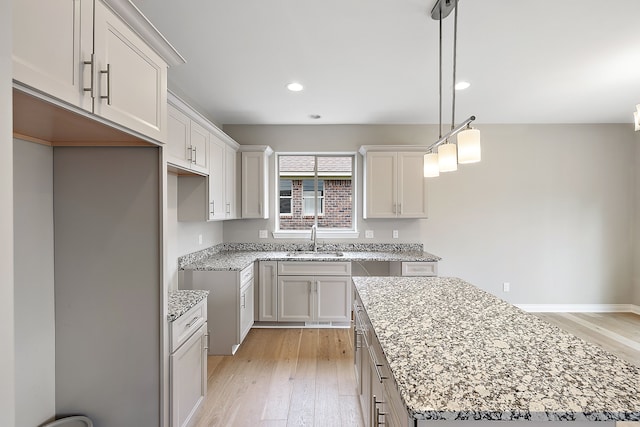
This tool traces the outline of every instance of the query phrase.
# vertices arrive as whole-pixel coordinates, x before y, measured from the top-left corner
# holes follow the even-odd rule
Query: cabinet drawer
[[[437,276],[437,262],[402,262],[401,273],[402,276]]]
[[[207,321],[207,312],[205,304],[206,299],[196,305],[172,323],[170,329],[170,341],[171,345],[170,352],[173,352],[177,349],[203,324]]]
[[[351,276],[351,262],[333,262],[311,261],[283,261],[278,263],[278,275],[302,275],[325,276]]]
[[[254,268],[253,264],[252,264],[240,271],[240,280],[241,286],[245,285],[248,281],[253,279],[254,275]]]

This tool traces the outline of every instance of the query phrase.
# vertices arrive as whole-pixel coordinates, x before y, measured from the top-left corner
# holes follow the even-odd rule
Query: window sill
[[[274,231],[272,234],[275,239],[305,239],[307,240],[311,238],[311,234],[309,230],[282,230],[280,231]],[[344,238],[359,238],[359,232],[351,230],[339,231],[322,231],[318,230],[317,235],[317,239]]]

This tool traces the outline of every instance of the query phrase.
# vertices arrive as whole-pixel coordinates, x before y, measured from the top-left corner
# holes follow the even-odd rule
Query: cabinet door
[[[63,0],[53,1],[31,0],[13,1],[13,78],[18,81],[88,111],[92,111],[92,100],[90,92],[82,89],[91,87],[90,65],[85,65],[83,61],[90,61],[93,48],[93,0]]]
[[[242,152],[241,175],[241,204],[242,218],[268,218],[268,208],[266,194],[267,193],[265,176],[266,170],[266,156],[264,152]]]
[[[226,144],[214,135],[210,133],[209,156],[209,176],[208,180],[209,202],[209,220],[219,220],[224,219],[226,215],[225,196],[225,148]]]
[[[365,217],[370,218],[395,218],[397,210],[396,194],[397,180],[397,154],[394,152],[368,152],[366,155],[365,192],[366,196],[365,211]]]
[[[183,113],[170,104],[167,111],[168,115],[168,120],[167,155],[167,162],[186,168],[190,168],[190,151],[189,147],[190,127],[190,119]]]
[[[237,151],[228,145],[225,145],[225,219],[233,219],[237,218],[236,187],[236,165]]]
[[[351,277],[347,276],[330,277],[315,277],[316,303],[317,315],[316,320],[321,321],[342,321],[346,322],[351,320]]]
[[[250,283],[241,289],[240,310],[240,338],[239,342],[242,343],[242,342],[253,325],[254,321],[254,290],[253,277]]]
[[[171,427],[182,427],[187,425],[203,401],[207,390],[207,373],[206,340],[205,332],[207,327],[206,323],[196,332],[175,352],[170,357],[170,411]]]
[[[191,155],[191,169],[195,170],[204,174],[209,174],[209,132],[197,123],[191,120],[190,125],[190,137],[189,139]]]
[[[424,176],[424,153],[420,152],[402,152],[397,154],[398,176],[397,190],[398,192],[397,209],[398,217],[413,218],[427,218],[426,202],[427,198],[426,183]]]
[[[99,1],[95,1],[94,51],[95,59],[94,82],[97,90],[94,105],[94,113],[114,122],[165,143],[167,137],[166,121],[167,109],[167,65],[153,50],[116,15]]]
[[[259,294],[258,321],[277,321],[278,293],[278,288],[276,280],[277,262],[273,261],[260,261],[259,266]]]
[[[310,276],[278,276],[278,321],[312,321],[314,313],[313,306],[313,293],[314,279]]]

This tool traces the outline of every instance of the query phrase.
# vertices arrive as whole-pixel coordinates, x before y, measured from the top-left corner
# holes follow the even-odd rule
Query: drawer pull
[[[190,323],[186,324],[185,329],[187,329],[193,326],[200,318],[199,316],[195,316]]]

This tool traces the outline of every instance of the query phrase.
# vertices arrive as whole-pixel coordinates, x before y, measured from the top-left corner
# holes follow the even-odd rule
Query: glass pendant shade
[[[438,154],[436,153],[429,153],[424,155],[424,177],[438,177],[439,173]]]
[[[640,104],[636,105],[636,110],[634,113],[634,119],[635,131],[640,131]]]
[[[458,163],[463,164],[481,162],[481,155],[480,132],[478,129],[473,129],[469,128],[459,132],[457,136],[458,158]]]
[[[438,147],[438,164],[440,172],[448,172],[457,170],[457,166],[456,145],[454,144],[447,143]]]

